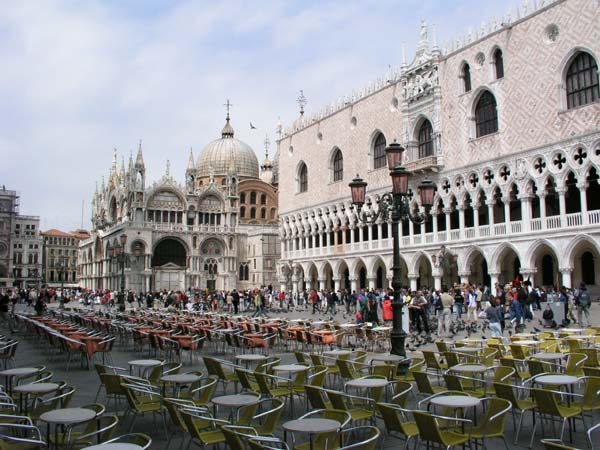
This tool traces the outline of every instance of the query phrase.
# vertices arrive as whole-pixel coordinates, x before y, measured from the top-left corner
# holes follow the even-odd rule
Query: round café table
[[[349,356],[352,352],[349,350],[336,349],[338,350],[333,350],[325,351],[324,350],[323,355],[336,358],[338,357],[342,357]]]
[[[213,413],[216,418],[216,407],[219,406],[230,408],[229,421],[233,423],[234,411],[235,409],[237,417],[237,411],[241,408],[245,406],[253,405],[259,403],[260,397],[256,395],[239,394],[227,395],[214,397],[210,400],[213,404]]]
[[[345,388],[347,392],[349,388],[354,388],[360,390],[370,391],[377,388],[386,388],[389,383],[387,379],[375,378],[358,378],[349,381],[345,383]],[[385,392],[386,400],[387,402],[387,389]]]
[[[56,391],[60,386],[56,383],[49,382],[45,383],[30,383],[14,387],[13,392],[18,393],[19,395],[19,410],[27,415],[28,413],[28,397],[33,394],[40,395],[50,393]],[[25,408],[23,408],[23,397],[25,397]]]
[[[481,364],[461,364],[450,367],[449,370],[454,372],[467,373],[471,374],[482,373],[486,372],[488,370],[493,369]]]
[[[200,380],[201,376],[191,373],[181,373],[179,374],[175,374],[165,375],[160,377],[160,381],[163,383],[162,388],[162,394],[164,398],[166,389],[166,384],[173,384],[174,388],[174,394],[179,392],[181,385],[194,383]]]
[[[50,443],[50,429],[51,425],[54,425],[54,448],[59,448],[58,437],[58,430],[59,426],[65,428],[92,420],[96,418],[96,412],[90,409],[82,408],[61,408],[46,412],[40,415],[40,420],[47,423],[47,442]]]
[[[244,363],[246,369],[248,369],[250,364],[252,363],[256,363],[257,364],[262,361],[266,360],[268,357],[264,355],[260,354],[239,354],[241,355],[236,355],[236,360],[240,361]]]
[[[452,408],[456,410],[460,409],[475,408],[482,402],[479,398],[473,397],[466,395],[441,395],[431,399],[430,403],[436,406]],[[474,424],[476,425],[475,418],[476,420],[476,414],[473,414],[474,420]],[[462,423],[463,430],[464,432],[464,423]]]
[[[405,360],[406,358],[398,355],[386,353],[380,353],[382,354],[375,353],[371,359],[371,362],[375,361],[390,362],[400,362]]]
[[[14,368],[0,371],[0,375],[5,377],[5,386],[8,394],[12,394],[12,389],[13,381],[22,377],[32,375],[38,372],[39,370],[38,368],[28,367],[23,367],[19,368]]]
[[[127,443],[103,443],[105,444],[100,444],[86,447],[81,450],[142,450],[143,447],[139,446],[135,444]]]
[[[140,359],[136,360],[132,360],[127,362],[130,367],[130,375],[134,367],[137,367],[139,377],[142,376],[142,372],[144,372],[151,368],[158,366],[163,364],[163,362],[159,360],[153,359]]]
[[[296,364],[286,364],[282,365],[279,365],[271,367],[273,371],[278,372],[286,372],[290,374],[296,373],[309,370],[309,366],[302,365]]]
[[[534,382],[544,385],[569,386],[576,384],[580,381],[576,376],[556,374],[558,375],[550,374],[548,375],[542,375],[535,377]]]
[[[307,418],[305,419],[298,419],[289,421],[282,424],[284,431],[284,441],[287,441],[287,432],[300,433],[309,434],[310,450],[313,450],[313,436],[320,433],[334,432],[340,429],[341,425],[338,421],[332,419],[312,418]]]
[[[564,358],[565,354],[556,352],[539,352],[532,355],[531,356],[532,358],[545,361],[552,361],[561,360]]]

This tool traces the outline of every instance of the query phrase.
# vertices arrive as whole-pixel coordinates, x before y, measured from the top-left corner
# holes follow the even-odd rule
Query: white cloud
[[[127,159],[142,137],[149,181],[157,180],[164,172],[165,160],[170,158],[172,173],[182,181],[190,146],[197,157],[202,147],[218,137],[224,121],[223,102],[229,97],[234,104],[232,115],[237,137],[250,143],[262,159],[264,133],[268,132],[273,142],[278,115],[287,124],[297,116],[296,96],[302,88],[309,99],[309,112],[385,73],[388,64],[400,65],[400,42],[407,41],[408,57],[412,55],[419,34],[420,18],[443,24],[438,27],[438,42],[451,38],[451,31],[464,34],[470,24],[476,28],[483,18],[500,14],[507,3],[466,0],[462,3],[439,0],[369,1],[292,1],[166,2],[137,1],[123,2],[51,0],[43,1],[26,0],[5,3],[0,11],[0,57],[4,63],[0,75],[0,159],[0,183],[22,192],[22,212],[42,215],[42,228],[74,229],[80,225],[81,200],[89,204],[96,181],[107,175],[114,147]],[[250,120],[261,128],[251,133]],[[84,225],[88,227],[89,205]]]

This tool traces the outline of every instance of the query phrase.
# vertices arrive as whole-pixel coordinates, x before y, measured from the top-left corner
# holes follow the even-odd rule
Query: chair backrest
[[[501,383],[506,381],[510,379],[515,373],[516,372],[514,368],[500,365],[496,367],[493,380],[495,382]]]
[[[434,391],[430,381],[429,376],[426,372],[413,372],[413,374],[419,393],[427,395],[433,395]]]
[[[586,355],[587,359],[584,364],[584,367],[589,367],[596,368],[600,367],[600,364],[598,356],[598,349],[593,347],[589,348],[581,348],[577,353],[582,353]]]
[[[260,435],[274,435],[277,426],[279,422],[285,406],[285,402],[283,400],[276,398],[269,399],[262,399],[259,405],[260,410],[265,408],[265,403],[269,409],[258,414],[253,417],[253,421],[259,420],[261,424],[260,427]]]
[[[317,409],[327,409],[326,401],[324,397],[327,393],[327,391],[321,387],[314,386],[310,385],[305,385],[304,388],[309,402],[312,408]]]
[[[518,401],[512,386],[510,384],[495,382],[493,384],[497,396],[502,399],[506,400],[510,402],[513,408],[519,409]]]
[[[529,348],[519,344],[510,344],[509,347],[510,347],[513,358],[520,359],[526,359],[528,351],[525,349]]]
[[[430,413],[422,411],[418,411],[414,410],[413,413],[418,430],[420,439],[424,441],[441,444],[444,447],[446,447],[440,434],[439,428],[438,424],[436,420]]]
[[[576,448],[563,443],[563,442],[557,439],[542,439],[540,442],[545,445],[544,446],[545,450],[577,450]]]
[[[294,353],[295,357],[298,363],[309,363],[309,361],[307,361],[305,353],[297,351],[295,352]],[[312,360],[312,356],[311,354],[311,358]]]
[[[461,381],[460,377],[454,374],[447,373],[443,375],[446,385],[449,390],[456,391],[464,391],[464,388]]]
[[[531,375],[532,376],[540,375],[546,372],[543,362],[539,360],[532,358],[531,358],[527,360],[527,364]]]
[[[217,385],[218,378],[212,375],[203,380],[201,385],[198,389],[200,392],[198,399],[196,401],[197,404],[203,405],[208,404],[212,397],[216,389]]]
[[[583,395],[582,405],[587,407],[591,409],[600,409],[600,403],[598,400],[598,392],[600,392],[600,377],[594,376],[589,376],[584,378],[585,380],[585,387]]]
[[[349,408],[345,398],[344,393],[338,391],[330,390],[326,390],[327,394],[333,406],[333,408],[344,411],[347,411],[351,408]]]
[[[403,381],[397,381],[394,386],[394,394],[392,398],[391,403],[398,405],[404,408],[406,405],[412,391],[413,386],[411,383]]]
[[[448,367],[451,367],[460,364],[460,362],[458,358],[458,353],[448,351],[443,353],[445,359],[448,364]]]
[[[449,347],[447,342],[443,341],[436,341],[435,343],[438,350],[441,353],[450,351],[450,347]]]
[[[532,390],[534,398],[537,404],[538,409],[541,414],[546,414],[554,416],[561,416],[560,412],[555,395],[552,391],[541,389],[534,388]]]
[[[145,434],[141,433],[130,433],[111,439],[105,443],[128,443],[133,444],[139,446],[144,450],[148,449],[151,445],[152,441],[151,437]]]
[[[498,350],[493,348],[488,347],[483,350],[483,353],[480,358],[480,363],[486,366],[487,367],[491,367],[494,365],[494,361],[499,353],[499,351]]]
[[[427,366],[427,368],[437,370],[441,370],[441,367],[434,351],[424,351],[426,350],[422,351],[425,362]]]
[[[482,399],[486,405],[486,413],[481,423],[481,428],[484,435],[502,434],[504,432],[507,413],[512,409],[512,403],[506,399],[498,398],[488,398],[486,399]]]
[[[339,367],[340,374],[343,379],[352,379],[355,377],[354,372],[354,368],[351,362],[350,362],[346,360],[337,359],[335,364]]]
[[[380,432],[378,428],[374,426],[363,426],[359,427],[355,427],[342,431],[343,435],[358,436],[362,436],[362,440],[361,440],[348,444],[348,439],[342,439],[347,444],[339,448],[339,450],[349,450],[353,449],[370,450],[375,450],[380,436]]]
[[[376,405],[382,416],[386,429],[387,433],[398,432],[406,436],[407,434],[405,425],[409,422],[407,415],[408,411],[397,407],[396,405],[384,403],[377,403]]]
[[[565,368],[565,374],[578,377],[583,376],[583,368],[584,364],[587,359],[586,355],[582,353],[569,353],[568,355],[567,362]]]
[[[221,430],[225,438],[225,442],[230,450],[245,450],[244,442],[242,438],[246,432],[247,433],[251,430],[245,429],[243,434],[234,430],[237,427],[225,426],[221,428]],[[257,433],[253,433],[254,436]]]
[[[325,380],[327,376],[327,372],[328,370],[326,366],[316,365],[312,367],[313,373],[309,377],[309,383],[313,386],[323,387]]]

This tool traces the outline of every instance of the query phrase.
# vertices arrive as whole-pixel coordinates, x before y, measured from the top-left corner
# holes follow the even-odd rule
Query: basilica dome
[[[220,176],[227,175],[233,162],[236,172],[239,177],[259,178],[259,165],[257,157],[252,148],[247,144],[239,140],[234,138],[234,131],[228,116],[226,123],[222,131],[222,137],[211,142],[203,148],[198,158],[197,165],[197,177],[201,178],[213,175]]]

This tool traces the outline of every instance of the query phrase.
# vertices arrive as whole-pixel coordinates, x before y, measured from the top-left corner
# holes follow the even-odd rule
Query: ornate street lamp
[[[392,281],[393,295],[393,328],[391,334],[391,353],[405,357],[405,342],[406,334],[403,329],[402,324],[403,306],[401,297],[400,246],[398,231],[398,226],[400,222],[407,219],[416,224],[422,224],[429,219],[428,211],[433,204],[433,199],[435,191],[435,184],[430,180],[426,179],[422,181],[418,187],[422,206],[426,208],[424,212],[410,213],[410,201],[408,197],[408,180],[411,174],[401,165],[402,154],[405,149],[395,141],[385,149],[392,182],[392,191],[384,193],[380,198],[378,211],[374,214],[361,210],[365,202],[367,183],[358,176],[349,185],[351,190],[352,202],[357,209],[359,219],[364,223],[373,224],[380,217],[387,220],[391,215],[392,225],[393,251]]]

